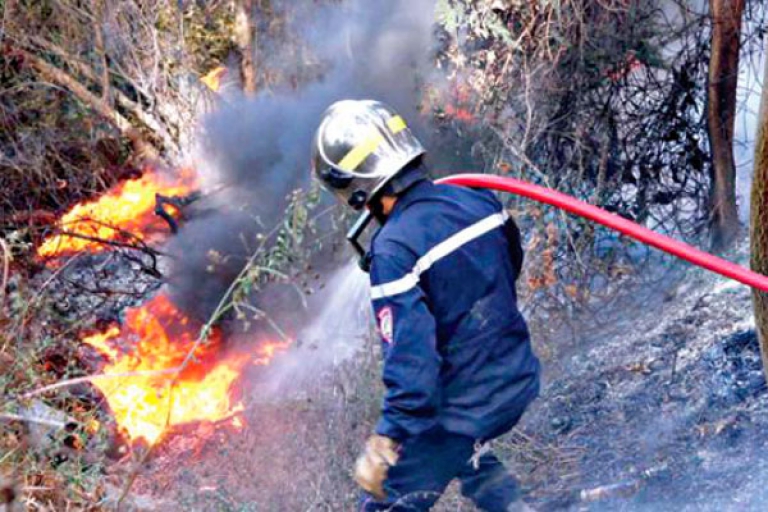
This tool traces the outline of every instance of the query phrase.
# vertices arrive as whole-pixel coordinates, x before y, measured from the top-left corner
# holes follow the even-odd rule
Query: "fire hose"
[[[440,179],[436,183],[464,186],[472,188],[483,188],[511,193],[550,205],[602,225],[694,264],[757,289],[768,292],[768,277],[757,273],[662,234],[658,233],[620,216],[557,191],[517,179],[492,175],[472,174],[459,174]]]

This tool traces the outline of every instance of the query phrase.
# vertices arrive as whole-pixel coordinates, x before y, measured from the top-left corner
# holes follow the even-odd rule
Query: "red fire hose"
[[[462,174],[442,178],[438,183],[490,189],[507,192],[528,198],[551,205],[608,227],[648,245],[655,247],[687,261],[760,290],[768,292],[768,277],[751,271],[745,268],[648,229],[636,223],[565,194],[543,187],[512,178],[491,175],[471,174]]]

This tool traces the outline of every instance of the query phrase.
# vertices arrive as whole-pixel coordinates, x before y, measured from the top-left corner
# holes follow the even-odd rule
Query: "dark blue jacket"
[[[517,307],[515,284],[522,262],[522,252],[517,228],[492,193],[425,181],[416,185],[399,198],[387,221],[375,235],[371,247],[371,296],[384,348],[383,378],[386,389],[381,420],[376,429],[378,433],[399,441],[439,425],[450,431],[484,441],[499,436],[513,427],[529,403],[538,395],[540,366],[530,346],[528,329]]]

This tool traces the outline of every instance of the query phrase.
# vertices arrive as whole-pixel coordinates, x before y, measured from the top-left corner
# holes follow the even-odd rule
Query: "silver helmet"
[[[425,153],[425,149],[412,133],[401,116],[388,106],[380,102],[371,100],[344,100],[335,103],[326,111],[316,132],[312,150],[312,171],[321,183],[341,200],[356,209],[360,209],[380,192],[398,173],[414,160]]]

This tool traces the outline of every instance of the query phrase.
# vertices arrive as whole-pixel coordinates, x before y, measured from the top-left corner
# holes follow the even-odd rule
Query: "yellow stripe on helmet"
[[[401,116],[398,115],[391,118],[387,121],[387,125],[390,130],[393,134],[396,134],[407,128],[406,124],[404,120]]]
[[[379,133],[373,133],[359,144],[347,153],[338,165],[343,171],[352,172],[369,156],[374,152],[385,139],[383,135]],[[385,124],[394,136],[408,127],[401,116],[397,115],[389,119]]]
[[[371,154],[376,150],[381,143],[385,140],[383,135],[377,133],[367,138],[347,153],[347,154],[338,164],[341,169],[349,172],[353,171]]]

